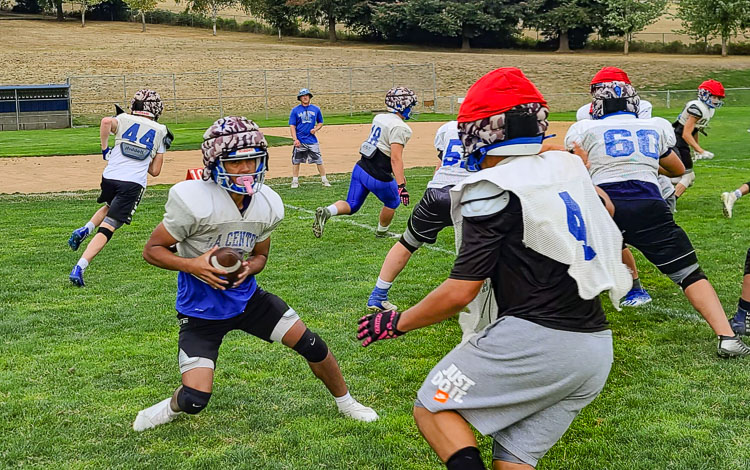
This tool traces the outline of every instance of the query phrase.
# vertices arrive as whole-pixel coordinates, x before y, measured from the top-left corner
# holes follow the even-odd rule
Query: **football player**
[[[672,181],[675,185],[675,196],[678,198],[682,196],[688,187],[692,186],[695,180],[695,174],[693,170],[693,158],[691,154],[691,148],[695,155],[695,160],[712,159],[714,154],[700,146],[698,136],[699,131],[706,136],[706,129],[716,110],[722,106],[725,95],[724,87],[720,82],[711,79],[703,82],[698,88],[698,99],[689,101],[679,115],[673,125],[676,136],[676,151],[686,169],[685,174],[680,177],[673,178]]]
[[[359,421],[374,421],[378,415],[352,398],[336,361],[323,339],[306,327],[295,310],[274,294],[265,291],[258,286],[254,276],[266,267],[270,249],[270,235],[283,219],[284,207],[280,197],[263,182],[268,163],[267,141],[255,123],[242,117],[226,117],[218,120],[205,132],[202,146],[204,166],[202,180],[181,181],[170,189],[163,220],[154,230],[143,251],[145,260],[158,267],[179,271],[176,308],[180,326],[178,360],[183,382],[169,398],[139,412],[133,424],[135,431],[141,431],[171,421],[181,413],[196,414],[205,408],[212,394],[215,363],[223,337],[231,330],[241,330],[269,342],[280,342],[300,354],[334,397],[340,412]],[[248,256],[236,281],[231,285],[221,276],[227,273],[210,263],[209,258],[216,248],[231,246]]]
[[[738,306],[734,317],[730,320],[730,324],[734,332],[739,335],[747,335],[750,331],[750,301],[750,249],[747,250],[744,272],[741,291],[741,295],[738,301]]]
[[[675,142],[674,130],[663,118],[637,119],[639,98],[634,87],[626,82],[614,81],[598,85],[594,92],[592,112],[593,120],[579,121],[570,127],[565,138],[565,145],[572,150],[575,142],[588,153],[592,182],[607,193],[614,206],[614,220],[622,231],[625,242],[641,251],[644,256],[681,288],[690,302],[709,324],[718,337],[717,353],[722,357],[750,356],[750,350],[732,330],[716,293],[699,265],[695,251],[686,233],[675,222],[672,213],[663,198],[657,178],[659,171],[671,177],[680,176],[686,169],[673,149]]]
[[[617,67],[608,66],[601,69],[595,74],[590,83],[590,92],[593,98],[594,89],[597,84],[615,81],[621,81],[630,84],[631,82],[626,72]],[[592,119],[591,113],[593,106],[591,102],[582,106],[577,110],[576,117],[576,121]],[[645,100],[641,100],[637,117],[646,119],[651,118],[652,110],[652,104]]]
[[[440,231],[445,228],[453,225],[451,210],[450,189],[470,174],[465,168],[465,161],[462,157],[463,147],[458,135],[457,121],[451,121],[442,125],[436,133],[434,145],[438,152],[439,163],[435,173],[422,198],[413,210],[408,220],[406,230],[388,253],[384,261],[375,286],[367,302],[367,308],[373,312],[398,309],[388,299],[389,290],[396,278],[405,267],[414,252],[425,243],[434,244]],[[485,298],[492,294],[488,285],[482,291],[485,295],[481,295],[470,304],[468,313],[462,312],[460,323],[465,336],[474,333],[488,324],[496,315],[494,304]],[[456,246],[460,248],[460,230],[456,230]]]
[[[137,91],[130,103],[131,114],[123,113],[117,106],[118,114],[114,117],[106,117],[101,120],[100,129],[100,138],[103,158],[108,162],[102,174],[101,193],[96,202],[106,204],[98,209],[84,226],[74,230],[69,238],[68,243],[72,250],[76,251],[80,245],[94,230],[98,226],[98,231],[89,243],[80,259],[69,274],[70,281],[75,285],[81,287],[85,286],[83,276],[85,271],[93,259],[104,247],[112,237],[114,232],[124,224],[130,224],[147,185],[147,174],[158,176],[162,170],[164,151],[170,147],[172,136],[167,127],[156,122],[163,110],[163,103],[158,93],[147,88]],[[112,149],[108,147],[109,134],[115,134],[115,145]]]
[[[385,103],[389,112],[376,115],[373,120],[369,136],[360,148],[361,158],[354,167],[346,200],[340,200],[326,207],[317,207],[312,229],[315,237],[322,237],[325,224],[331,216],[354,214],[359,210],[371,191],[384,205],[380,213],[378,226],[375,236],[379,238],[386,237],[393,217],[400,202],[405,205],[409,205],[409,194],[406,188],[406,181],[404,173],[403,154],[404,148],[412,134],[411,128],[403,121],[411,119],[413,108],[418,103],[416,93],[405,87],[396,87],[388,91],[385,97]]]
[[[477,171],[451,189],[453,218],[462,220],[462,245],[449,278],[415,306],[401,313],[393,310],[370,314],[359,320],[358,336],[366,346],[377,340],[390,339],[449,318],[476,296],[487,277],[491,278],[500,316],[484,330],[450,352],[434,367],[421,387],[413,412],[419,430],[448,469],[485,469],[470,424],[480,432],[494,437],[493,462],[494,469],[530,469],[561,438],[577,414],[601,392],[613,361],[612,338],[598,294],[608,289],[615,305],[631,286],[631,277],[621,259],[622,236],[597,194],[581,158],[564,151],[540,151],[549,113],[543,96],[518,68],[498,68],[478,80],[469,90],[458,114],[458,128],[465,151],[467,170]]]

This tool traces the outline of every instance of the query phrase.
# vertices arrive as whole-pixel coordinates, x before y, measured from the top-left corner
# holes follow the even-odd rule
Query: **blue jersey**
[[[292,109],[289,119],[289,125],[295,125],[297,138],[302,144],[313,144],[318,142],[316,136],[310,133],[317,123],[323,123],[323,117],[320,108],[312,104],[305,106],[300,104]]]

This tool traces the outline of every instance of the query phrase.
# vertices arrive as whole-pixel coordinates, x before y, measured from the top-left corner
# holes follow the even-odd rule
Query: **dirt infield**
[[[8,158],[0,159],[0,193],[37,193],[95,189],[99,187],[101,173],[106,164],[99,155],[67,156]],[[358,147],[368,134],[370,125],[348,125],[324,126],[319,133],[324,163],[328,173],[348,173],[358,158]],[[435,132],[442,123],[416,122],[410,124],[414,132],[411,140],[407,145],[404,156],[407,167],[432,166],[437,163],[436,154],[433,144]],[[172,184],[184,180],[188,169],[202,166],[200,150],[167,152],[162,172],[158,178],[149,178],[149,185],[160,184]],[[291,146],[271,147],[268,178],[291,177]],[[550,142],[561,144],[570,123],[551,122],[548,134],[558,134]],[[263,129],[268,135],[288,136],[288,127]],[[301,176],[317,175],[316,165],[301,165]]]

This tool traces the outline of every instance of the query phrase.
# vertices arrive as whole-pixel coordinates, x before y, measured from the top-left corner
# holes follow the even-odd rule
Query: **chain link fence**
[[[101,117],[112,113],[114,103],[126,110],[134,93],[143,87],[157,90],[165,104],[163,122],[179,122],[230,115],[242,115],[255,118],[287,117],[293,106],[298,105],[297,94],[301,88],[309,88],[314,95],[314,103],[323,109],[326,114],[349,114],[385,110],[384,94],[393,86],[407,86],[416,92],[419,98],[418,111],[434,111],[437,92],[434,63],[370,66],[231,70],[205,72],[69,76],[67,81],[70,86],[71,112],[75,125],[96,123]]]

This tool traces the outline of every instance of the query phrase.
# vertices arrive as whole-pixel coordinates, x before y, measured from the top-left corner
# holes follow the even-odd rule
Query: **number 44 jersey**
[[[670,123],[662,118],[641,119],[631,115],[612,115],[603,119],[579,121],[570,127],[565,138],[565,147],[571,150],[575,141],[588,153],[591,178],[595,185],[635,180],[654,184],[659,187],[658,178],[659,159],[667,154],[676,143],[674,131]]]
[[[145,188],[147,184],[147,174],[150,163],[156,154],[165,152],[164,139],[167,134],[167,127],[146,117],[125,114],[121,114],[116,117],[118,124],[115,136],[115,145],[110,154],[108,164],[103,173],[103,178],[137,183]]]

